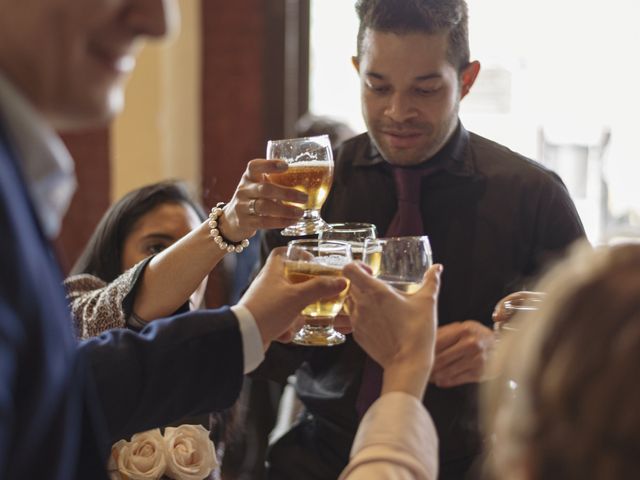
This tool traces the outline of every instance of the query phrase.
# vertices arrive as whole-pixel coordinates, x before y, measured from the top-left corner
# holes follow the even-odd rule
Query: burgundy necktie
[[[396,187],[397,203],[397,211],[386,233],[386,237],[411,236],[416,236],[424,234],[420,201],[420,186],[423,178],[437,171],[437,167],[425,165],[417,168],[392,167]],[[369,407],[380,395],[382,380],[382,369],[379,364],[366,355],[361,386],[356,401],[356,410],[360,419],[363,417]]]

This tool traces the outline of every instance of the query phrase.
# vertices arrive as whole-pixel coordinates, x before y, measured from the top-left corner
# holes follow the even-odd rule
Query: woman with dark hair
[[[107,329],[129,327],[139,329],[147,322],[134,311],[136,293],[140,287],[141,274],[155,255],[161,252],[198,227],[206,218],[204,211],[189,195],[184,185],[177,182],[167,181],[146,186],[130,192],[111,206],[103,216],[65,283],[78,336],[84,338],[98,335]],[[178,310],[188,301],[191,308],[200,307],[206,275],[199,279],[200,285],[189,295],[183,296],[182,301],[174,310]],[[174,313],[168,310],[165,315]]]

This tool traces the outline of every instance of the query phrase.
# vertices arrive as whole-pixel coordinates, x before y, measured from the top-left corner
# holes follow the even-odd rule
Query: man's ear
[[[464,98],[468,94],[475,82],[478,75],[480,71],[480,63],[477,61],[473,61],[468,64],[462,71],[460,75],[461,85],[461,98]]]
[[[357,73],[359,74],[360,66],[359,58],[356,56],[352,56],[351,61]]]

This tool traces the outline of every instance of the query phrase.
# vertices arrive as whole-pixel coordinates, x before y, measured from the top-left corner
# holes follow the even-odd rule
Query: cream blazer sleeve
[[[420,401],[413,396],[400,392],[392,392],[382,396],[369,408],[358,429],[351,452],[350,462],[340,476],[340,480],[436,480],[438,471],[438,439],[431,417]]]

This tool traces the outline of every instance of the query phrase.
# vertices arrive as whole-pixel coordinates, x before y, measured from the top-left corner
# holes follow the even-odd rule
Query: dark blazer
[[[243,370],[242,342],[236,318],[228,308],[212,311],[198,311],[155,322],[139,333],[126,330],[116,330],[77,345],[62,286],[62,278],[48,242],[41,231],[15,156],[2,133],[0,124],[0,479],[73,479],[94,480],[106,477],[105,466],[111,443],[130,434],[170,423],[186,415],[200,414],[229,407],[239,395]]]

